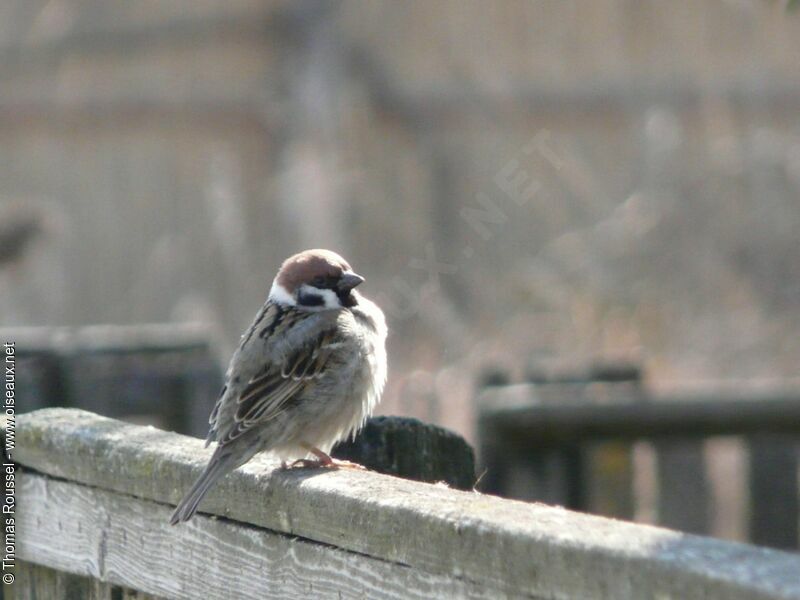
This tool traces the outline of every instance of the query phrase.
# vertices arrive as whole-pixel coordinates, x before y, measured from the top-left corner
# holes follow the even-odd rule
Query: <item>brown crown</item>
[[[291,256],[284,261],[277,276],[277,282],[290,293],[304,283],[309,283],[317,276],[339,277],[343,271],[350,271],[351,267],[342,257],[331,251],[323,249],[311,249]]]

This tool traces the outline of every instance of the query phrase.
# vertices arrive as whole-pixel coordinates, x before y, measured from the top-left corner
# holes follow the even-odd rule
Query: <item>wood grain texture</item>
[[[307,597],[340,599],[355,598],[395,599],[402,598],[495,598],[491,590],[469,582],[433,574],[290,536],[226,520],[200,516],[185,527],[173,528],[167,523],[171,507],[121,494],[25,472],[22,478],[20,501],[26,508],[20,520],[21,537],[20,556],[23,560],[43,564],[57,570],[143,591],[160,597],[182,599],[211,598],[274,599]]]
[[[276,471],[274,462],[262,456],[223,479],[202,504],[201,511],[257,526],[243,551],[231,542],[224,522],[201,519],[186,526],[166,527],[169,506],[157,507],[154,503],[175,504],[210,456],[199,440],[123,423],[74,409],[46,409],[18,417],[15,461],[48,475],[142,499],[142,510],[135,501],[126,507],[128,524],[138,523],[139,544],[172,566],[169,572],[199,575],[199,569],[239,569],[256,554],[270,555],[261,541],[264,529],[324,544],[404,568],[492,590],[496,597],[603,598],[616,599],[665,597],[674,598],[777,599],[800,598],[800,556],[687,535],[671,531],[609,520],[541,505],[517,502],[364,472],[308,470]],[[74,532],[82,547],[99,548],[105,538],[105,561],[86,561],[86,568],[102,573],[121,572],[125,566],[111,556],[119,538],[100,535],[98,528]],[[230,545],[229,560],[217,564],[208,558],[212,545]],[[111,514],[87,501],[83,509],[101,522]],[[187,537],[195,530],[207,543],[200,544]],[[23,541],[34,535],[34,529],[21,528]],[[46,514],[28,522],[43,526]],[[337,579],[332,570],[323,576]],[[58,564],[60,554],[49,559]]]

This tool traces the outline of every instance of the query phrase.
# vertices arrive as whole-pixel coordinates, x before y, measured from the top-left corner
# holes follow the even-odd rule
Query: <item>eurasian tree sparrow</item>
[[[266,303],[244,335],[230,362],[222,392],[210,416],[210,429],[205,446],[216,440],[217,446],[205,470],[177,507],[169,521],[173,524],[190,519],[208,490],[219,478],[245,463],[260,451],[271,451],[282,459],[304,457],[311,453],[317,459],[298,461],[305,465],[330,466],[340,464],[328,455],[335,443],[357,432],[372,412],[382,394],[387,372],[385,345],[387,330],[383,313],[378,306],[353,289],[364,281],[341,256],[327,250],[316,249],[302,252],[287,259],[275,277]]]

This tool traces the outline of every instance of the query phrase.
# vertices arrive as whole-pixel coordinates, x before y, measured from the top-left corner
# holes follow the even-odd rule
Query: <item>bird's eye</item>
[[[315,287],[322,288],[325,284],[327,279],[323,276],[317,276],[313,278],[312,282]]]

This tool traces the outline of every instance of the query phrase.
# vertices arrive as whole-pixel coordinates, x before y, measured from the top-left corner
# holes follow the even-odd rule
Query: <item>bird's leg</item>
[[[326,455],[327,461],[322,458],[312,459],[298,459],[294,461],[290,464],[289,468],[313,468],[326,467],[331,466],[333,459]]]
[[[304,459],[298,459],[291,464],[291,467],[316,468],[320,467],[333,468],[350,468],[354,469],[365,470],[364,466],[348,461],[335,459],[319,449],[309,444],[304,443],[300,445],[306,449],[316,457],[316,460]]]
[[[365,470],[365,467],[359,464],[344,460],[335,459],[315,447],[308,447],[309,451],[316,456],[320,463],[320,466],[335,468],[347,468]]]

